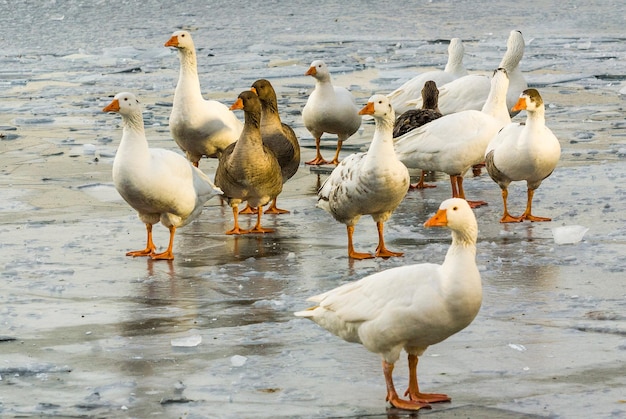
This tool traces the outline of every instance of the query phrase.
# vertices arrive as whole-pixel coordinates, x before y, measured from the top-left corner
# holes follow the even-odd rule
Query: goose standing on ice
[[[368,151],[364,153],[356,153],[347,157],[336,167],[323,184],[318,193],[318,206],[332,215],[337,221],[346,224],[348,237],[348,257],[355,259],[378,257],[402,256],[402,253],[389,251],[385,246],[383,230],[384,224],[406,195],[410,180],[408,170],[397,158],[394,150],[392,132],[395,115],[387,97],[383,95],[373,95],[367,104],[358,114],[371,115],[375,118],[375,132]],[[354,227],[362,215],[371,215],[377,225],[379,241],[375,254],[354,252],[353,237]]]
[[[256,93],[250,90],[241,93],[235,103],[231,106],[231,110],[243,109],[245,114],[244,128],[238,140],[226,148],[220,156],[215,178],[215,184],[221,188],[233,211],[234,227],[225,234],[267,233],[274,231],[261,226],[262,207],[279,195],[282,190],[283,181],[281,173],[281,168],[275,156],[263,142],[261,134],[261,118],[262,112],[261,103]],[[246,200],[252,208],[258,208],[256,225],[250,230],[244,230],[239,227],[238,220],[238,205]]]
[[[205,100],[201,92],[197,66],[196,50],[190,33],[186,31],[175,31],[164,46],[177,48],[180,61],[180,72],[174,95],[173,107],[169,119],[170,131],[172,136],[180,148],[186,153],[188,160],[198,167],[199,161],[203,156],[210,157],[218,157],[227,146],[237,140],[243,128],[242,123],[227,106],[215,100]]]
[[[410,109],[406,111],[397,118],[394,124],[393,137],[397,138],[408,132],[443,116],[439,110],[438,105],[438,89],[436,84],[432,79],[425,82],[421,92],[422,100],[422,108],[418,109]],[[422,169],[418,183],[410,186],[413,189],[419,189],[432,188],[437,186],[424,183],[426,172]]]
[[[123,135],[113,163],[112,176],[115,187],[126,202],[137,211],[140,219],[145,223],[147,231],[147,244],[145,249],[128,252],[126,256],[148,256],[154,259],[174,259],[173,246],[176,229],[189,223],[201,213],[204,205],[211,197],[223,194],[203,172],[193,166],[182,156],[174,152],[163,149],[149,148],[145,133],[141,106],[133,94],[124,92],[116,95],[110,104],[105,107],[102,111],[119,113],[122,117]],[[158,254],[152,238],[152,226],[160,222],[169,229],[170,235],[168,249]]]
[[[490,176],[501,188],[504,209],[501,223],[528,221],[548,221],[552,219],[532,215],[532,203],[534,192],[556,167],[560,158],[561,149],[559,141],[549,128],[545,124],[545,106],[542,98],[536,89],[527,89],[521,94],[517,103],[513,108],[514,111],[526,110],[527,118],[525,123],[512,123],[504,127],[488,145],[485,158],[487,170]],[[527,181],[527,203],[525,212],[519,217],[510,216],[507,208],[508,186],[513,181]]]
[[[469,109],[480,110],[485,103],[490,91],[490,78],[484,75],[470,74],[443,85],[439,84],[439,107],[443,115],[447,115]],[[527,83],[519,67],[519,63],[523,57],[525,46],[524,38],[519,30],[512,30],[507,41],[507,50],[500,63],[499,68],[505,68],[509,77],[509,86],[507,94],[507,111],[512,109],[520,93],[527,88]],[[421,99],[417,98],[407,104],[413,108],[421,106]],[[511,111],[510,116],[514,116],[518,111]]]
[[[387,95],[390,98],[392,106],[398,115],[416,107],[407,105],[408,101],[416,99],[420,97],[420,93],[426,82],[430,80],[434,81],[437,85],[442,86],[460,77],[469,74],[463,64],[464,50],[464,46],[460,38],[452,38],[448,47],[448,59],[444,70],[435,70],[427,71],[418,75],[411,79],[395,90]]]
[[[257,94],[261,102],[262,108],[261,126],[260,126],[263,142],[275,155],[281,169],[283,183],[290,179],[297,171],[300,164],[300,148],[298,140],[295,133],[291,127],[281,121],[278,109],[276,93],[273,87],[269,81],[265,79],[261,79],[254,82],[252,87]],[[265,212],[267,214],[277,214],[288,213],[289,211],[278,208],[276,204],[276,198],[275,196],[270,206]]]
[[[481,111],[468,110],[446,115],[407,133],[395,139],[395,148],[399,159],[409,168],[437,171],[447,173],[450,177],[453,197],[465,198],[463,186],[463,176],[469,168],[483,161],[486,148],[491,140],[501,128],[511,122],[506,105],[506,94],[508,86],[508,77],[505,69],[499,68],[494,73],[491,83],[491,92]],[[470,205],[474,207],[487,204],[482,201],[471,201]]]
[[[316,80],[316,85],[309,97],[302,111],[303,122],[308,131],[312,134],[316,142],[316,157],[312,160],[305,163],[309,165],[339,164],[339,154],[343,143],[358,130],[361,124],[361,118],[353,96],[348,90],[342,87],[333,86],[330,73],[326,64],[321,59],[312,62],[305,75],[313,76]],[[320,141],[323,133],[337,134],[338,139],[336,152],[333,159],[329,162],[323,159],[320,150]]]
[[[441,265],[430,263],[402,266],[382,271],[308,299],[319,305],[294,314],[309,319],[348,342],[359,343],[370,351],[381,355],[383,371],[387,389],[386,399],[397,409],[418,410],[432,403],[450,401],[449,395],[422,393],[418,385],[417,372],[418,359],[429,346],[443,341],[468,326],[479,312],[482,300],[481,278],[476,263],[476,245],[478,228],[475,216],[466,201],[456,198],[443,201],[436,214],[425,223],[425,227],[448,227],[452,232],[452,243]],[[408,354],[409,373],[408,400],[400,399],[393,382],[393,370],[403,348]]]

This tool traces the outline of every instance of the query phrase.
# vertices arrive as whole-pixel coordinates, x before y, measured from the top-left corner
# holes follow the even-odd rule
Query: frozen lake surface
[[[626,222],[625,164],[626,24],[622,1],[512,2],[497,1],[283,2],[124,2],[63,0],[0,2],[3,45],[0,63],[0,415],[72,417],[405,417],[410,415],[387,408],[380,359],[359,346],[349,344],[292,313],[308,306],[305,298],[380,270],[411,263],[441,262],[449,243],[449,232],[422,228],[424,222],[450,194],[449,181],[439,175],[436,189],[411,191],[386,226],[386,238],[391,249],[405,252],[404,257],[386,260],[348,261],[345,228],[314,205],[321,176],[303,166],[286,186],[279,203],[292,214],[264,218],[277,233],[261,237],[223,235],[233,222],[230,210],[212,199],[197,221],[178,231],[173,263],[124,257],[126,251],[144,244],[145,228],[112,187],[111,166],[121,134],[118,118],[101,111],[115,93],[132,90],[144,103],[147,134],[152,146],[177,150],[167,127],[179,65],[175,52],[163,46],[175,29],[188,28],[195,39],[203,93],[229,105],[258,78],[269,78],[277,90],[282,117],[300,136],[304,161],[314,156],[314,144],[299,115],[314,84],[304,73],[313,59],[323,58],[330,67],[336,84],[350,87],[362,106],[373,93],[388,93],[419,72],[445,66],[449,38],[463,38],[468,71],[488,74],[500,63],[510,30],[521,29],[527,44],[521,67],[530,86],[539,89],[546,103],[546,122],[561,141],[562,159],[554,174],[537,190],[533,209],[554,219],[549,223],[502,225],[500,190],[486,174],[465,180],[466,192],[490,203],[476,212],[479,224],[478,263],[483,277],[484,297],[481,313],[467,329],[428,350],[420,364],[420,383],[425,390],[450,393],[453,401],[413,415],[428,417],[624,417],[626,413]],[[372,218],[363,217],[356,229],[355,242],[358,250],[373,251],[377,241]],[[345,145],[342,157],[368,146],[374,127],[369,121]],[[510,191],[511,212],[520,213],[525,203],[525,184],[515,184]],[[395,370],[397,386],[403,388],[408,371],[403,359]],[[574,225],[588,229],[581,238],[563,237]],[[167,230],[155,225],[156,245],[167,242]],[[212,176],[217,162],[204,159],[199,167]],[[324,139],[325,155],[330,154],[336,142]]]

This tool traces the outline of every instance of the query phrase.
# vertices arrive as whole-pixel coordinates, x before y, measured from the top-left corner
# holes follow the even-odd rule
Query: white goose
[[[519,100],[512,110],[527,110],[527,118],[525,124],[512,123],[504,127],[487,146],[485,162],[490,177],[501,187],[504,210],[501,223],[528,221],[550,221],[550,218],[534,216],[531,212],[532,203],[534,192],[547,177],[552,173],[559,161],[561,149],[559,141],[549,128],[545,124],[545,108],[542,97],[536,89],[527,89],[520,95]],[[525,212],[519,217],[510,216],[507,208],[508,186],[512,181],[527,181],[527,204]]]
[[[407,105],[407,102],[420,97],[421,91],[426,81],[433,80],[438,86],[442,86],[460,77],[469,74],[463,64],[464,46],[460,38],[452,38],[448,47],[448,60],[444,70],[434,70],[425,72],[418,75],[408,81],[392,92],[387,95],[391,101],[392,106],[398,115],[416,107]]]
[[[374,135],[368,151],[364,153],[355,153],[345,158],[331,173],[319,190],[317,206],[329,212],[337,221],[346,224],[348,237],[348,257],[356,259],[399,256],[403,254],[386,249],[384,241],[383,226],[407,193],[410,180],[408,170],[398,159],[394,151],[392,133],[395,115],[387,97],[383,95],[373,95],[359,114],[364,115],[373,115],[376,125]],[[355,225],[361,216],[370,214],[378,226],[379,243],[375,255],[355,252],[352,239]]]
[[[382,271],[308,299],[319,304],[315,307],[294,314],[308,318],[334,334],[349,342],[360,343],[367,349],[382,356],[383,371],[387,388],[387,400],[394,406],[401,409],[418,410],[429,403],[449,401],[450,397],[445,394],[433,394],[421,393],[418,385],[417,372],[418,357],[422,355],[429,346],[440,342],[467,327],[479,312],[482,300],[481,278],[476,262],[477,221],[466,201],[453,198],[443,202],[435,215],[425,223],[425,227],[444,226],[452,230],[452,242],[442,265],[427,263],[398,267]],[[403,348],[408,353],[409,373],[408,400],[400,399],[393,383],[393,370]]]
[[[196,50],[190,33],[186,31],[175,31],[164,46],[177,48],[180,61],[180,72],[174,95],[173,107],[170,115],[169,122],[171,135],[179,146],[186,154],[188,159],[197,167],[200,159],[204,156],[211,157],[217,157],[228,145],[237,140],[243,128],[243,124],[226,105],[214,100],[204,100],[201,91],[197,68]]]
[[[474,74],[469,74],[439,87],[439,107],[442,114],[446,115],[468,109],[480,110],[488,97],[490,89],[490,81],[488,76]],[[498,67],[505,68],[509,77],[509,86],[507,94],[507,110],[511,109],[515,104],[520,93],[528,87],[519,65],[524,53],[525,45],[523,37],[520,31],[512,30],[507,42],[507,50]],[[409,101],[407,105],[417,108],[421,107],[421,98],[417,97],[416,99]],[[516,115],[517,111],[511,111],[511,116]]]
[[[330,73],[326,64],[321,59],[312,62],[305,75],[313,76],[316,80],[315,88],[310,95],[302,111],[303,122],[308,131],[312,134],[316,142],[316,158],[305,163],[310,165],[335,164],[339,164],[339,154],[343,143],[359,129],[361,121],[354,98],[348,90],[342,87],[333,86]],[[320,150],[320,141],[323,133],[337,134],[338,140],[335,157],[329,162],[323,159]]]
[[[499,68],[494,73],[491,83],[491,90],[488,98],[481,111],[468,110],[455,113],[438,118],[395,139],[395,148],[399,159],[409,168],[444,172],[450,176],[453,197],[465,198],[463,186],[463,175],[472,166],[483,162],[485,151],[490,141],[502,127],[511,122],[506,105],[506,93],[508,86],[508,79],[506,70]],[[486,204],[481,201],[473,201],[469,203],[474,207]]]
[[[193,166],[182,156],[166,149],[150,149],[145,135],[141,106],[133,94],[124,92],[116,95],[110,104],[105,107],[102,111],[119,113],[122,117],[123,135],[113,163],[112,175],[114,184],[117,190],[127,203],[137,211],[140,219],[145,223],[147,231],[147,244],[145,250],[127,252],[127,256],[149,256],[153,259],[173,259],[173,245],[176,229],[189,223],[201,213],[205,202],[214,196],[223,194],[203,172]],[[161,253],[155,253],[156,248],[152,239],[152,226],[160,221],[170,230],[169,244],[167,250]]]

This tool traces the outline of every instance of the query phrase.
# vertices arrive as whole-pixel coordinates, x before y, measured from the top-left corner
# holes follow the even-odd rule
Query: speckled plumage
[[[382,233],[382,224],[388,220],[392,213],[404,198],[409,186],[409,170],[397,159],[393,146],[392,132],[395,115],[387,97],[383,95],[373,95],[367,106],[361,110],[361,114],[370,114],[374,116],[376,128],[369,150],[365,153],[355,153],[345,158],[331,173],[318,192],[318,206],[331,214],[335,219],[348,227],[349,245],[349,255],[351,252],[351,230],[362,215],[371,215]],[[381,239],[378,246],[384,248],[384,243]]]

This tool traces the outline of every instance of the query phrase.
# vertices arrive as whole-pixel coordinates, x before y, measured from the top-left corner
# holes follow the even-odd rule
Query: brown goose
[[[439,92],[435,81],[429,80],[425,82],[421,91],[422,101],[422,107],[419,109],[411,109],[401,114],[395,121],[393,132],[393,137],[396,138],[412,130],[441,117],[442,115],[438,107],[438,98]],[[426,172],[422,170],[418,184],[410,185],[410,189],[416,189],[433,188],[437,185],[424,184],[424,180]]]
[[[226,148],[220,157],[215,177],[215,183],[224,191],[224,196],[233,210],[234,227],[225,234],[268,233],[274,230],[261,227],[261,217],[262,211],[258,211],[257,224],[250,230],[242,230],[238,224],[238,204],[246,200],[250,206],[256,208],[261,208],[277,196],[282,190],[282,178],[280,166],[275,156],[263,143],[261,135],[261,103],[257,95],[252,91],[248,90],[241,93],[235,103],[231,106],[230,110],[243,109],[245,114],[244,128],[238,140]]]
[[[298,140],[294,131],[289,125],[282,123],[279,115],[276,94],[274,88],[268,80],[264,79],[260,79],[253,83],[252,88],[257,94],[261,102],[262,109],[261,128],[261,133],[264,145],[268,147],[275,155],[281,168],[283,183],[290,179],[297,172],[300,162],[300,148]],[[267,214],[276,214],[289,213],[289,211],[276,207],[276,196],[270,206],[265,212]],[[252,213],[256,211],[249,206],[239,213]]]

